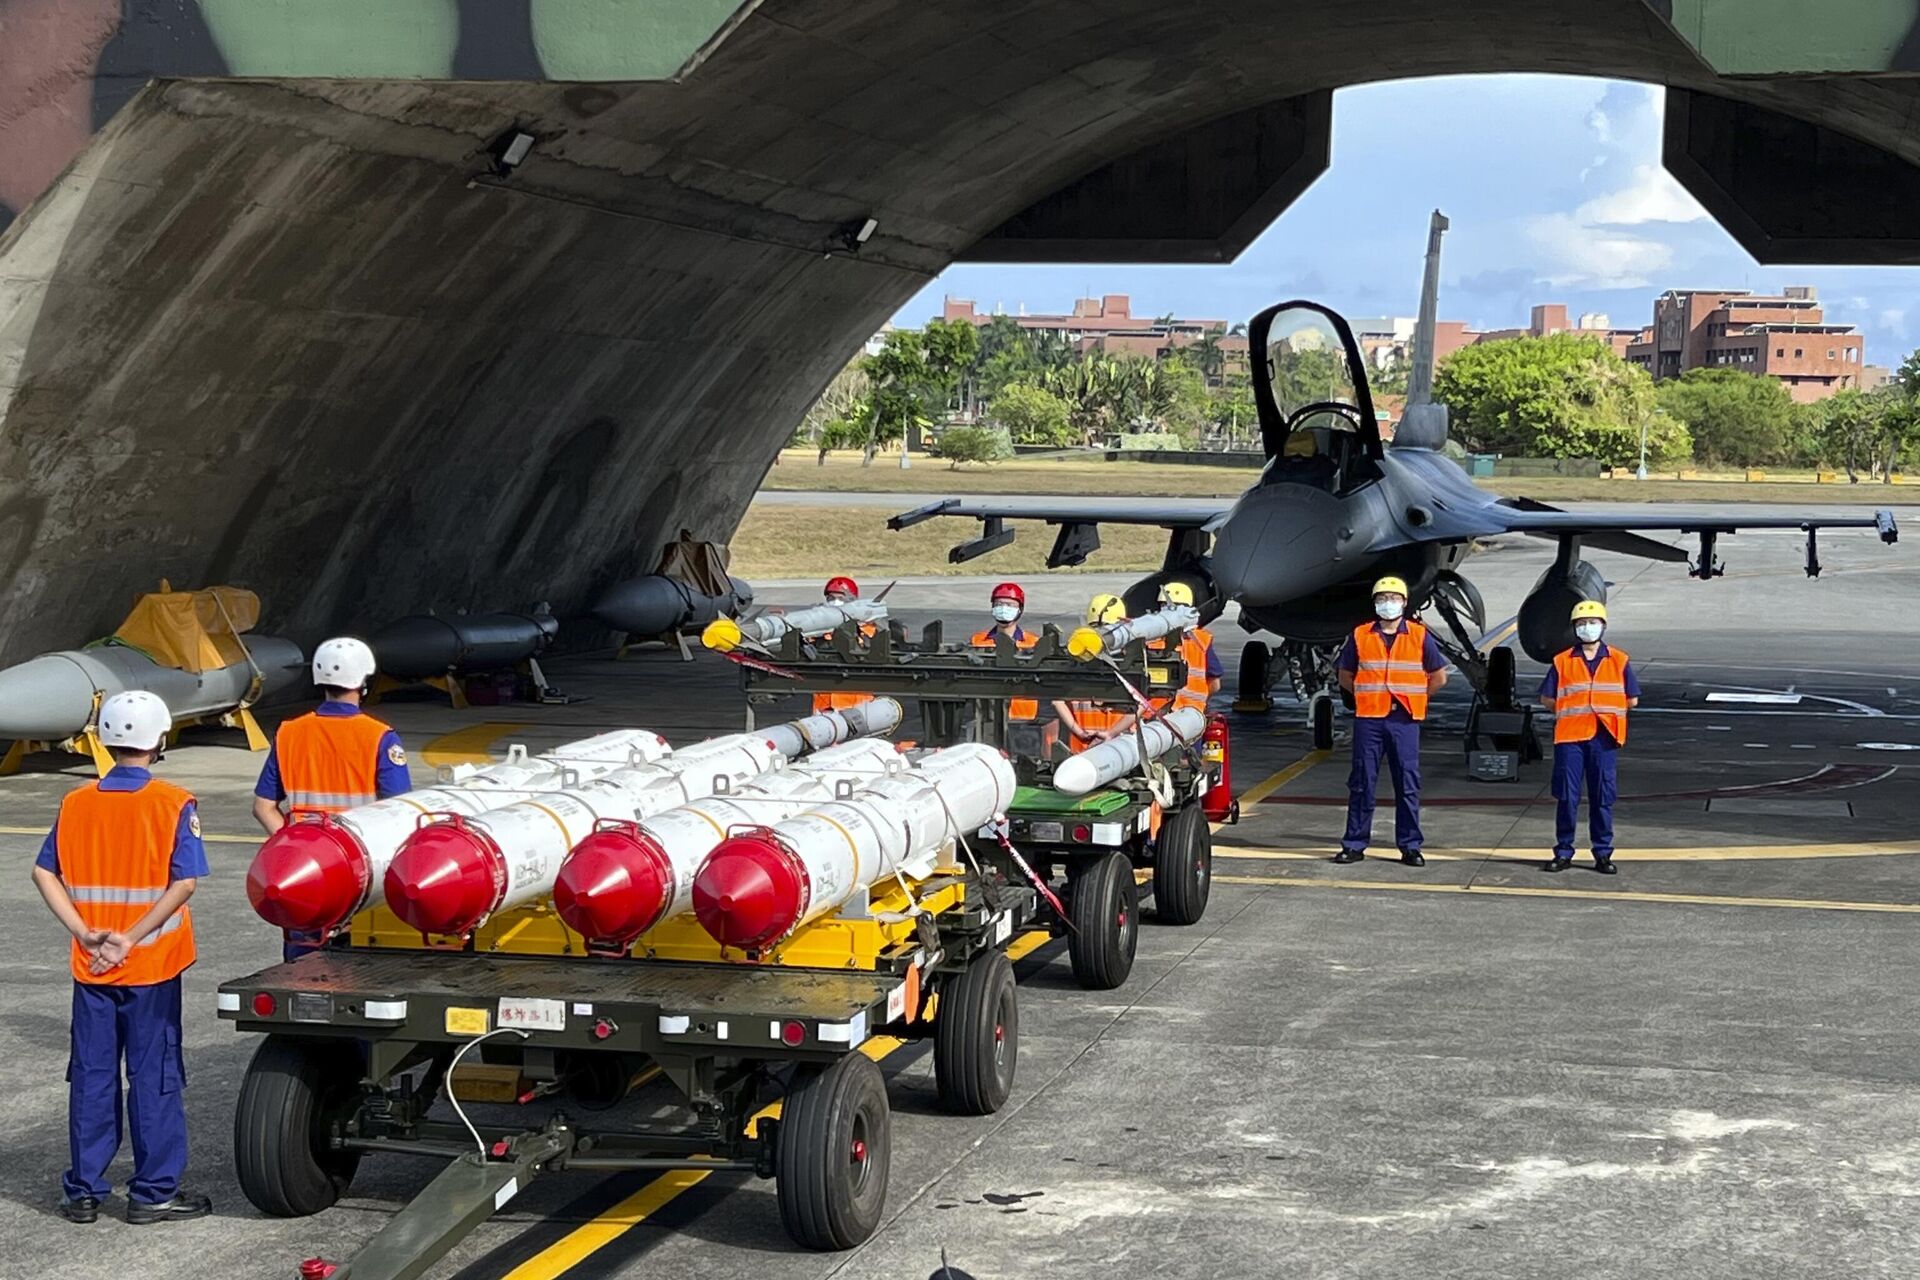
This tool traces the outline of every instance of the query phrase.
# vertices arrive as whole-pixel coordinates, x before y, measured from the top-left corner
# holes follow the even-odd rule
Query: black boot
[[[1346,865],[1363,861],[1366,855],[1363,851],[1357,850],[1342,849],[1331,858],[1331,862],[1340,865]]]
[[[211,1198],[205,1195],[180,1192],[168,1201],[155,1204],[131,1200],[128,1205],[127,1220],[130,1225],[146,1225],[163,1222],[196,1219],[210,1215],[212,1211]]]
[[[1599,874],[1608,875],[1618,874],[1611,858],[1605,858],[1595,860],[1595,869]]]
[[[1419,851],[1402,850],[1400,857],[1401,863],[1408,866],[1421,867],[1425,866],[1425,859]]]
[[[58,1214],[69,1222],[77,1224],[90,1224],[97,1221],[101,1201],[91,1196],[80,1197],[63,1199],[57,1209]]]
[[[1556,856],[1541,867],[1545,872],[1556,873],[1566,870],[1571,866],[1571,858]]]

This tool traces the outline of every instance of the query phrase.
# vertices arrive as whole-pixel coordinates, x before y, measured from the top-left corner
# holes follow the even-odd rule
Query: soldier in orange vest
[[[1024,590],[1015,582],[1003,582],[993,587],[990,593],[990,613],[993,621],[991,626],[973,634],[969,642],[971,647],[990,650],[995,648],[997,635],[1004,635],[1019,648],[1031,648],[1038,640],[1018,624],[1026,605]],[[1009,699],[1008,719],[1016,721],[1032,721],[1038,718],[1038,700],[1029,698]]]
[[[1571,616],[1577,644],[1556,657],[1541,686],[1540,695],[1546,708],[1554,714],[1554,768],[1552,792],[1556,799],[1556,841],[1551,859],[1542,869],[1558,873],[1571,865],[1583,784],[1588,796],[1590,846],[1598,873],[1614,875],[1612,809],[1617,793],[1616,756],[1626,739],[1628,711],[1639,702],[1640,688],[1626,652],[1603,642],[1608,617],[1603,602],[1589,600],[1576,603]]]
[[[323,642],[315,651],[311,673],[324,698],[318,709],[281,724],[255,788],[254,816],[269,836],[303,814],[337,813],[411,790],[404,748],[396,731],[361,710],[361,698],[376,669],[373,652],[363,641],[343,636]],[[288,962],[319,947],[320,939],[287,933],[283,956]]]
[[[208,867],[193,795],[149,773],[171,727],[170,712],[152,692],[136,691],[112,695],[101,704],[96,732],[116,763],[102,779],[67,794],[35,862],[33,881],[49,908],[71,934],[70,968],[74,983],[68,1080],[71,1166],[64,1175],[60,1216],[74,1223],[93,1223],[112,1186],[105,1175],[121,1144],[122,1060],[127,1080],[126,1116],[133,1135],[134,1173],[128,1187],[127,1221],[135,1226],[202,1217],[212,1212],[210,1198],[178,1189],[188,1152],[181,1043],[181,974],[196,958],[188,901]]]
[[[1122,722],[1131,723],[1131,717],[1112,706],[1085,700],[1054,703],[1057,718],[1068,736],[1068,746],[1074,753],[1107,740]],[[1092,597],[1085,615],[1088,626],[1106,625],[1125,620],[1124,603],[1117,594],[1101,593]]]
[[[816,713],[847,708],[871,701],[875,695],[869,693],[838,691],[834,692],[818,692],[813,695],[812,708]],[[845,576],[835,576],[826,583],[823,590],[823,600],[830,604],[844,604],[859,599],[859,589],[854,580]],[[857,629],[863,637],[870,639],[877,634],[877,627],[871,623],[860,623]]]
[[[1170,697],[1156,697],[1151,700],[1156,712],[1162,714],[1173,708],[1189,708],[1205,714],[1210,696],[1218,691],[1222,685],[1223,668],[1214,649],[1211,633],[1203,628],[1195,627],[1181,634],[1178,644],[1180,654],[1186,665],[1186,678],[1183,686]],[[1191,587],[1185,583],[1174,581],[1163,584],[1158,595],[1159,607],[1178,606],[1193,607],[1195,602]],[[1136,716],[1124,715],[1107,731],[1108,738],[1131,732],[1136,722]],[[1147,642],[1150,649],[1164,649],[1167,641],[1160,639]]]
[[[1371,835],[1377,777],[1383,757],[1391,770],[1395,791],[1395,841],[1404,865],[1424,866],[1420,820],[1419,728],[1426,714],[1429,695],[1445,684],[1447,659],[1422,623],[1404,618],[1409,592],[1402,578],[1388,576],[1374,583],[1375,621],[1357,626],[1336,661],[1340,686],[1354,696],[1355,719],[1346,829],[1334,863],[1347,864],[1363,860]]]

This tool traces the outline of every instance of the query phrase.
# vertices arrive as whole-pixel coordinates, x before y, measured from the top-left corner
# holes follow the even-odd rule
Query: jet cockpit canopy
[[[1260,483],[1307,483],[1334,493],[1346,493],[1378,477],[1382,446],[1361,355],[1347,323],[1336,313],[1316,303],[1295,300],[1267,309],[1254,318],[1248,332],[1254,367],[1254,388],[1267,464]]]

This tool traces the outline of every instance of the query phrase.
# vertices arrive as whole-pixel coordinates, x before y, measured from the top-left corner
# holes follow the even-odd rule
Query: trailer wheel
[[[359,1153],[328,1149],[329,1125],[353,1108],[360,1092],[361,1064],[354,1043],[268,1035],[260,1045],[246,1070],[236,1106],[234,1130],[235,1171],[243,1191],[254,1207],[273,1217],[309,1216],[332,1206],[349,1186],[359,1163]]]
[[[944,989],[935,1020],[935,1071],[937,1092],[943,1107],[960,1114],[987,1115],[998,1111],[1010,1095],[1018,1058],[1018,1021],[1015,979],[1011,963],[1003,952],[989,951],[975,957],[963,972]]]
[[[1121,986],[1129,975],[1138,943],[1137,892],[1131,863],[1125,854],[1117,851],[1082,868],[1069,884],[1069,907],[1073,927],[1069,934],[1071,966],[1076,980],[1087,990],[1109,990]]]
[[[890,1112],[883,1076],[872,1060],[855,1051],[828,1067],[801,1067],[785,1098],[775,1141],[777,1197],[785,1229],[796,1243],[815,1250],[845,1250],[865,1242],[877,1228],[884,1208],[890,1165]]]
[[[1153,885],[1157,917],[1163,922],[1183,926],[1199,922],[1209,901],[1212,865],[1211,831],[1203,806],[1191,802],[1173,813],[1163,825],[1155,849]]]

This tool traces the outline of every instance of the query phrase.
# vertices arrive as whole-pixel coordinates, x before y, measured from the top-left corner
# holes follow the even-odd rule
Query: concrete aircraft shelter
[[[1362,7],[1305,0],[971,0],[108,0],[0,0],[0,662],[102,635],[155,579],[251,585],[266,602],[262,628],[304,639],[430,607],[583,606],[600,585],[649,568],[662,540],[682,528],[725,539],[799,414],[851,351],[952,260],[1213,262],[1242,250],[1326,166],[1332,90],[1366,81],[1451,73],[1556,72],[1669,85],[1667,165],[1761,261],[1920,263],[1920,0],[1817,6],[1773,0],[1377,0]],[[537,139],[523,164],[499,177],[489,149],[517,129]],[[878,230],[855,252],[846,241],[870,217]]]

